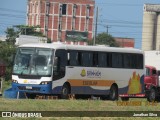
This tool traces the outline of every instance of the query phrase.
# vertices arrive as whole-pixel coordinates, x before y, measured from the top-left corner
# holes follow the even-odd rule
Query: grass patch
[[[12,87],[11,86],[12,81],[11,80],[7,81],[3,80],[2,87],[2,92],[3,92],[8,89]]]
[[[3,80],[2,82],[2,86],[1,87],[3,88],[0,88],[1,89],[0,92],[2,96],[0,96],[1,99],[2,97],[4,94],[3,94],[5,90],[9,89],[10,87],[11,89],[11,81],[12,80],[8,81]],[[1,90],[2,90],[2,91],[1,92]]]
[[[141,99],[135,98],[137,99],[132,99],[129,101],[140,101],[143,103],[139,106],[119,106],[118,107],[117,102],[109,101],[97,100],[52,100],[34,99],[7,99],[1,98],[0,101],[0,105],[1,111],[33,111],[31,112],[40,111],[152,111],[150,112],[156,111],[160,109],[160,103],[156,103],[156,105],[146,105],[147,100],[145,99]],[[51,118],[45,117],[47,118],[39,118],[34,120],[36,120],[40,119],[41,120],[76,120],[104,120],[107,118],[101,117],[61,117]],[[132,117],[129,118],[125,117],[119,117],[117,118],[113,117],[109,117],[106,119],[123,120],[133,120],[136,118]],[[136,117],[137,120],[141,120],[144,118],[148,120],[156,120],[156,118],[154,117],[148,117],[150,118],[145,117],[139,118],[141,117]],[[120,99],[118,102],[121,102]],[[15,120],[14,117],[13,120]],[[25,120],[25,119],[26,118],[22,119]]]
[[[116,100],[115,102],[111,101],[95,100],[54,100],[36,99],[7,99],[1,98],[0,101],[0,106],[1,110],[4,110],[9,111],[7,110],[14,111],[137,111],[135,110],[142,111],[155,111],[160,109],[160,103],[150,104],[145,104],[148,103],[146,99],[132,99],[128,102],[140,101],[142,104],[138,106],[130,105],[131,106],[127,105],[118,106]],[[120,102],[122,101],[117,101]],[[16,104],[16,108],[15,106]]]

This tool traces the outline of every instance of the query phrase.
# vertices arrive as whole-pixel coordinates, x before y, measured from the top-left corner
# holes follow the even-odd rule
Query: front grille
[[[41,79],[42,76],[36,75],[18,75],[19,78],[24,79]]]
[[[35,91],[40,91],[40,88],[38,87],[32,87],[32,89],[26,89],[26,86],[18,86],[19,91],[20,90],[24,90]]]

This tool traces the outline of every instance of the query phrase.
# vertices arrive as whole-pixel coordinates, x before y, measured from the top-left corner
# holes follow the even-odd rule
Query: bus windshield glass
[[[51,76],[52,66],[52,57],[53,59],[52,54],[52,49],[42,48],[19,48],[17,51],[14,63],[13,70],[13,74],[20,75],[32,75],[47,76]]]

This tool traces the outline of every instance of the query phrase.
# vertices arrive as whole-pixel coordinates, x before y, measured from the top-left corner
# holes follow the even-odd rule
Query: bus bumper
[[[143,97],[141,98],[145,97],[145,94],[140,94],[142,93],[138,94],[120,94],[119,97],[123,97],[136,98],[140,98]]]
[[[33,85],[27,84],[23,84],[13,83],[12,81],[12,90],[16,91],[20,91],[28,93],[32,93],[47,94],[51,94],[52,92],[52,82],[47,83],[49,84],[43,85],[35,85],[31,84]]]

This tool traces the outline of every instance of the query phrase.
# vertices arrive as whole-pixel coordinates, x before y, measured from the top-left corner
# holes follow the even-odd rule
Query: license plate
[[[32,89],[32,86],[26,86],[26,89]]]

